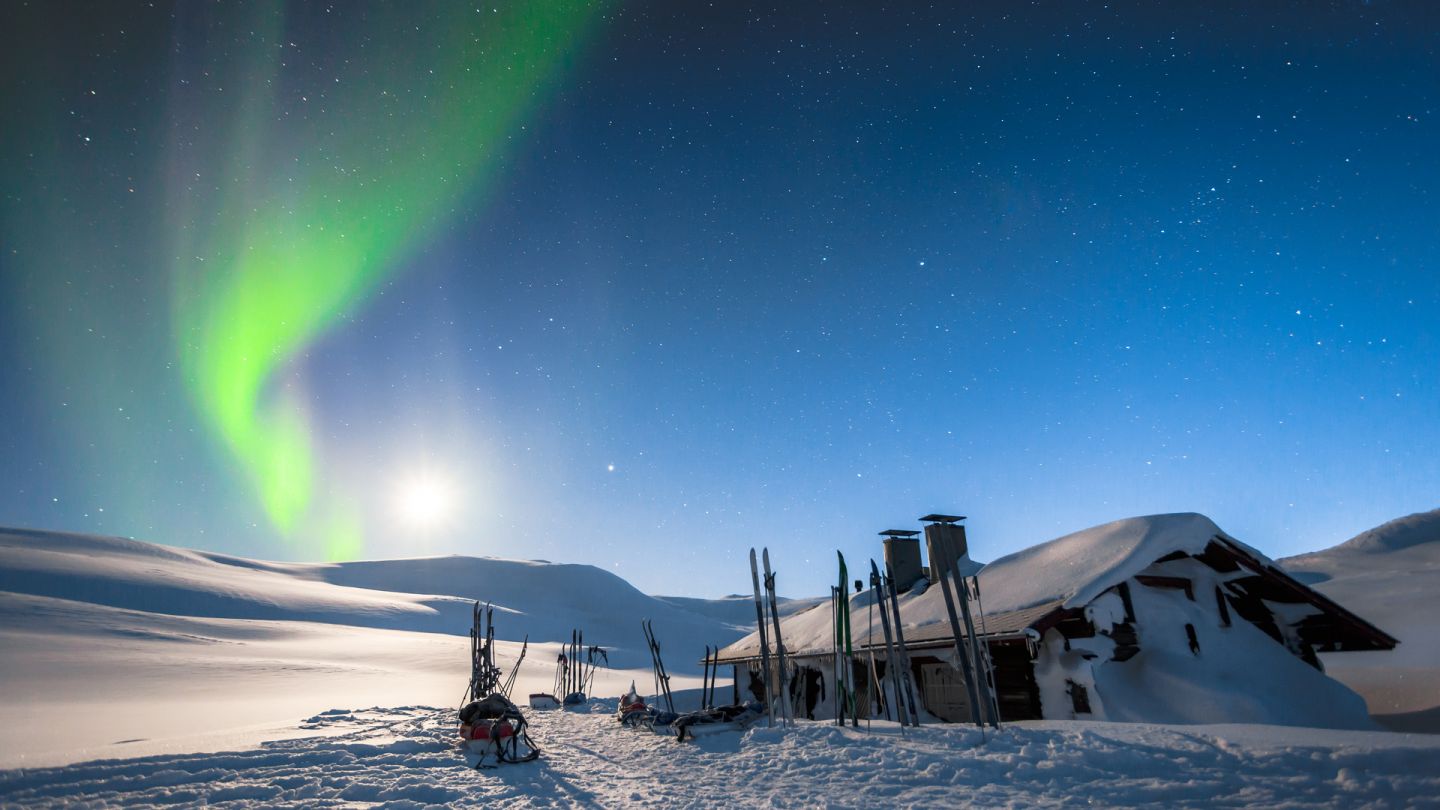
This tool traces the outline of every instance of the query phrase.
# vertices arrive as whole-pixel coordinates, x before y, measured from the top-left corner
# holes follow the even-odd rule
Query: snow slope
[[[298,720],[337,705],[457,704],[468,677],[468,634],[472,598],[495,600],[500,663],[508,668],[527,633],[532,642],[519,678],[521,691],[550,691],[559,640],[583,628],[587,643],[608,646],[613,670],[601,670],[595,692],[618,695],[635,677],[644,689],[649,680],[649,654],[639,628],[641,618],[652,618],[677,689],[697,683],[703,646],[727,643],[742,634],[731,625],[646,596],[612,574],[587,566],[458,557],[326,565],[268,563],[115,538],[21,530],[0,531],[0,767],[58,764],[94,757],[213,750],[293,732]],[[89,731],[77,738],[77,722]]]
[[[753,595],[732,594],[718,599],[706,599],[672,596],[656,596],[655,598],[682,610],[709,617],[734,626],[747,633],[756,623],[755,603]],[[798,599],[778,597],[776,603],[781,618],[809,609],[826,600],[819,598]]]
[[[319,737],[278,741],[252,750],[97,762],[78,767],[0,772],[0,803],[39,808],[88,805],[193,805],[221,803],[234,808],[344,806],[665,807],[1018,807],[1440,807],[1440,737],[1251,726],[1166,726],[1077,722],[1028,723],[983,736],[971,727],[930,725],[903,733],[894,725],[878,722],[870,730],[801,722],[795,729],[758,729],[681,744],[645,732],[623,729],[611,718],[614,702],[596,702],[589,713],[531,712],[531,736],[543,750],[538,761],[481,772],[465,769],[453,739],[453,712],[418,707],[324,712],[305,723]]]
[[[1400,518],[1365,532],[1331,549],[1281,560],[1285,569],[1401,641],[1394,651],[1328,654],[1321,657],[1328,673],[1365,697],[1372,715],[1389,728],[1440,733],[1440,629],[1434,620],[1440,592],[1440,509]]]

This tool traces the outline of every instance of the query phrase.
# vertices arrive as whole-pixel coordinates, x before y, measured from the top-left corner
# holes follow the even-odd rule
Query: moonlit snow
[[[1440,509],[1396,519],[1332,548],[1283,560],[1284,567],[1312,587],[1370,620],[1401,641],[1394,651],[1326,654],[1322,658],[1328,673],[1365,697],[1372,713],[1386,728],[1440,733],[1440,631],[1435,622],[1437,597],[1440,593]]]
[[[480,772],[464,769],[453,742],[453,710],[409,708],[327,712],[304,722],[318,737],[274,742],[247,751],[106,761],[78,767],[0,773],[0,800],[40,807],[64,807],[80,802],[221,803],[236,807],[385,805],[398,808],[433,806],[573,807],[954,807],[966,804],[1015,808],[1103,806],[1287,807],[1438,806],[1440,737],[1364,732],[1333,732],[1260,726],[1167,726],[1087,722],[1038,722],[1014,726],[984,737],[972,727],[930,726],[903,734],[891,723],[853,729],[806,722],[793,729],[753,729],[743,736],[721,735],[686,744],[618,727],[613,700],[594,703],[589,713],[531,712],[532,735],[545,751],[537,762]]]
[[[652,686],[638,621],[652,617],[682,701],[693,701],[703,646],[731,643],[748,633],[749,599],[701,600],[648,597],[611,574],[586,566],[459,557],[327,565],[264,563],[113,538],[11,530],[0,534],[0,769],[0,806],[224,803],[228,806],[627,806],[1082,806],[1440,806],[1440,736],[1266,725],[1180,725],[1048,721],[1011,724],[996,733],[951,724],[904,731],[889,722],[844,729],[817,723],[713,737],[692,744],[621,728],[612,718],[615,697],[634,680],[643,692]],[[516,692],[549,691],[558,641],[578,626],[588,642],[610,647],[612,669],[601,669],[592,702],[580,712],[526,712],[542,756],[532,763],[479,772],[466,769],[456,741],[454,712],[466,682],[470,599],[495,601],[500,665],[509,668],[527,632],[531,642]],[[1363,553],[1371,585],[1382,575],[1398,594],[1413,560],[1381,562],[1440,544],[1421,541],[1356,550],[1332,549],[1328,569],[1291,567],[1346,582],[1345,558]],[[1338,600],[1410,643],[1403,605],[1388,614],[1334,590]],[[1187,680],[1183,669],[1172,673],[1190,698],[1214,700],[1215,690]],[[1416,644],[1415,670],[1434,671],[1435,654]],[[1401,690],[1417,711],[1426,692]],[[1371,676],[1384,679],[1384,660],[1377,657]]]

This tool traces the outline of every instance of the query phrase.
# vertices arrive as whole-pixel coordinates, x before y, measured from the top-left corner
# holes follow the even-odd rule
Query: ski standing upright
[[[786,652],[781,634],[774,575],[771,570],[767,547],[762,552],[765,582],[770,616],[773,628],[773,637],[778,673],[778,685],[775,700],[780,701],[782,723],[793,724],[793,720],[789,696]]]
[[[770,653],[764,603],[762,595],[756,551],[752,546],[750,550],[750,563],[757,619],[758,634],[761,650],[761,682],[764,693],[764,701],[770,726],[774,726],[774,695],[770,683]]]
[[[898,603],[898,590],[890,564],[887,561],[887,576],[889,595],[896,639],[898,657],[902,670],[899,674],[904,690],[906,703],[910,716],[911,724],[918,727],[920,724],[914,692],[912,673],[913,672],[905,641]]]
[[[907,725],[907,721],[899,679],[900,670],[892,637],[888,606],[885,599],[884,582],[873,559],[871,559],[871,584],[873,595],[878,601],[882,627],[886,646],[886,664],[894,698],[892,702],[881,689],[881,697],[887,701],[887,716],[889,704],[896,706],[896,714],[902,729]]]

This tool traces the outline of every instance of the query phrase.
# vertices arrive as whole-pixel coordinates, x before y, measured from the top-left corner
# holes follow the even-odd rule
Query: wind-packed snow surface
[[[649,692],[648,654],[640,640],[639,617],[653,617],[678,691],[699,686],[697,660],[704,644],[729,642],[745,632],[730,618],[746,619],[743,599],[708,604],[650,598],[598,568],[458,557],[324,566],[266,563],[111,538],[0,530],[0,769],[0,807],[223,804],[234,807],[610,806],[1083,806],[1440,806],[1440,736],[1269,726],[1195,726],[1049,721],[1009,725],[997,736],[950,724],[907,731],[878,721],[870,731],[804,723],[791,730],[759,728],[685,744],[617,726],[613,700],[592,701],[583,712],[526,712],[542,756],[535,762],[480,772],[466,769],[456,741],[455,709],[466,681],[470,598],[495,600],[501,666],[512,663],[527,632],[532,640],[517,692],[549,690],[558,641],[583,626],[588,641],[611,646],[613,670],[602,670],[593,693],[617,696],[632,680]],[[1120,554],[1105,571],[1130,574],[1132,554]]]
[[[640,629],[641,618],[651,618],[677,689],[698,684],[703,646],[729,643],[744,632],[732,625],[644,595],[617,576],[593,567],[483,558],[452,557],[320,565],[260,562],[118,538],[0,529],[0,767],[53,765],[93,758],[230,748],[292,733],[301,719],[338,705],[457,705],[469,676],[468,641],[472,599],[495,602],[499,665],[509,670],[528,634],[531,643],[517,682],[518,692],[550,691],[559,645],[578,627],[588,643],[608,647],[611,667],[598,670],[595,692],[619,695],[634,678],[645,688],[651,659]]]
[[[1440,601],[1440,509],[1392,520],[1327,550],[1281,560],[1283,567],[1302,581],[1364,617],[1401,641],[1394,651],[1326,654],[1321,656],[1328,673],[1365,697],[1372,716],[1388,728],[1440,733],[1440,627],[1435,620]]]
[[[280,741],[247,751],[95,762],[79,767],[0,772],[0,804],[59,808],[80,804],[135,805],[218,804],[238,808],[374,806],[397,808],[477,806],[530,807],[952,807],[970,805],[989,807],[1440,807],[1440,737],[1241,726],[1174,727],[1086,722],[1032,722],[983,735],[972,727],[932,725],[904,732],[892,724],[846,729],[818,723],[711,737],[685,744],[616,724],[613,701],[596,701],[588,713],[530,712],[531,735],[543,751],[538,761],[483,771],[465,769],[455,742],[452,710],[411,708],[326,712],[306,723],[321,737]]]

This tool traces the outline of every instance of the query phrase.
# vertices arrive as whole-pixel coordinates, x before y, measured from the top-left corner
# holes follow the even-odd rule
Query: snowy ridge
[[[495,600],[500,665],[509,668],[527,634],[531,645],[517,681],[522,692],[550,690],[560,640],[568,641],[573,627],[584,630],[586,643],[608,647],[610,666],[597,672],[596,693],[619,694],[634,679],[648,685],[650,657],[638,627],[642,618],[652,618],[677,690],[698,684],[703,647],[728,643],[742,632],[728,624],[644,595],[617,576],[593,567],[483,558],[450,557],[331,565],[263,562],[110,537],[0,528],[0,732],[0,767],[60,764],[95,757],[222,749],[293,733],[299,719],[338,705],[446,705],[457,701],[469,675],[467,647],[472,598]],[[55,720],[78,716],[105,718],[94,733],[76,740],[73,723]]]
[[[706,599],[672,596],[654,596],[659,600],[683,610],[702,615],[727,623],[744,632],[753,626],[756,620],[753,595],[732,594],[718,599]],[[819,598],[799,599],[777,597],[777,607],[782,618],[810,609],[825,600]]]
[[[305,566],[259,564],[121,538],[19,530],[0,530],[0,591],[66,599],[147,612],[201,617],[314,621],[341,624],[412,629],[438,629],[438,611],[421,597],[338,587],[314,579]]]
[[[1440,542],[1440,508],[1428,512],[1416,513],[1396,519],[1364,532],[1340,545],[1337,549],[1372,552],[1395,551],[1427,543]]]
[[[1437,596],[1440,592],[1440,509],[1392,520],[1329,549],[1282,560],[1281,565],[1300,580],[1361,615],[1401,641],[1394,651],[1329,654],[1321,656],[1328,673],[1365,697],[1372,715],[1389,728],[1440,733],[1440,632],[1433,620]]]
[[[492,601],[504,618],[496,623],[500,639],[567,640],[572,628],[590,629],[590,642],[619,647],[623,660],[649,661],[637,633],[640,619],[652,618],[662,638],[669,637],[684,657],[698,659],[705,643],[726,643],[742,633],[738,628],[644,594],[614,574],[592,566],[456,556],[329,564],[273,563],[150,544],[128,539],[0,528],[0,591],[70,600],[163,615],[310,622],[461,635],[468,631],[471,601]]]

